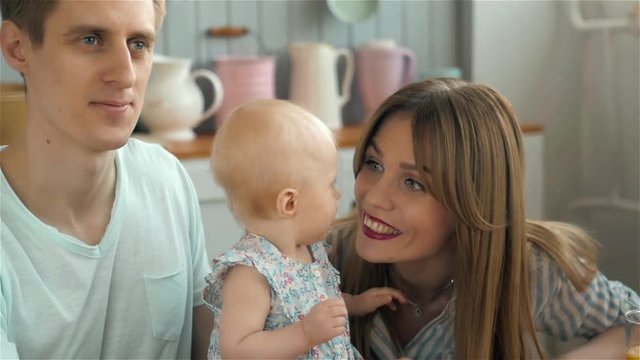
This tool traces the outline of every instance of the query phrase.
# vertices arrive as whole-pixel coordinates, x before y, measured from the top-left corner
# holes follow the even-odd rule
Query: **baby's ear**
[[[279,192],[276,201],[277,212],[278,216],[281,216],[287,218],[292,218],[295,214],[297,210],[298,202],[298,190],[291,188],[285,188]]]

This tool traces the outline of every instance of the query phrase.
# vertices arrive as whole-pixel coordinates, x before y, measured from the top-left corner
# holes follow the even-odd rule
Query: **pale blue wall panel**
[[[285,99],[288,98],[289,77],[289,59],[287,46],[289,41],[289,1],[283,0],[266,0],[258,2],[259,24],[259,32],[256,34],[263,49],[264,54],[274,56],[276,60],[276,72],[275,76],[276,88],[275,94],[277,98]]]
[[[329,43],[337,47],[350,47],[349,25],[339,20],[331,14],[326,5],[323,8],[322,15],[319,20],[321,21],[321,40]]]
[[[416,54],[418,71],[425,69],[432,65],[429,62],[430,44],[429,23],[430,16],[429,5],[432,1],[410,0],[403,3],[404,32],[406,35],[405,45],[413,50]]]
[[[189,0],[169,0],[167,3],[167,16],[165,20],[165,31],[164,35],[167,42],[163,51],[173,56],[189,58],[196,60],[197,56],[197,49],[199,46],[200,40],[197,33],[197,27],[196,23],[197,19],[196,2]]]
[[[372,16],[360,22],[351,25],[351,46],[355,48],[359,47],[364,43],[373,38],[377,37],[376,29],[377,21],[378,14],[377,13]]]
[[[288,2],[289,8],[289,39],[292,41],[320,41],[320,15],[323,14],[323,8],[325,5],[323,1],[315,0],[293,0]]]
[[[275,0],[271,1],[260,1],[258,5],[259,15],[258,19],[259,27],[258,31],[255,35],[260,39],[265,53],[270,54],[281,52],[285,49],[289,39],[289,30],[288,23],[290,18],[289,13],[288,1],[284,0]]]
[[[168,37],[169,37],[168,32],[169,31],[167,26],[166,25],[167,22],[165,17],[162,27],[158,33],[157,36],[156,42],[154,48],[154,53],[162,54],[166,54],[167,52],[167,43],[169,42]]]
[[[197,26],[198,48],[199,46],[197,63],[201,66],[211,68],[213,60],[218,56],[227,54],[229,50],[228,47],[228,39],[214,38],[208,36],[207,32],[210,28],[224,26],[228,25],[227,8],[227,1],[223,0],[203,0],[196,2],[197,18]]]
[[[258,43],[261,47],[260,54],[276,56],[276,97],[288,98],[289,76],[289,64],[288,43],[292,41],[325,41],[337,47],[346,47],[354,50],[371,39],[384,38],[393,38],[401,45],[411,47],[418,56],[419,68],[456,65],[455,42],[455,0],[436,1],[416,0],[379,0],[377,10],[371,17],[354,24],[348,24],[340,21],[331,14],[325,0],[169,0],[167,4],[168,13],[156,47],[156,52],[173,56],[193,58],[195,67],[212,68],[212,61],[218,56],[230,54],[244,54],[256,51]],[[243,26],[249,27],[250,35],[231,40],[207,37],[206,32],[210,27],[226,25]],[[358,120],[361,112],[358,95],[354,81],[351,101],[346,105],[344,118],[348,121]],[[0,65],[0,81],[21,81],[19,74],[9,68],[3,60]]]
[[[455,15],[456,5],[454,0],[443,0],[441,1],[431,1],[429,5],[430,6],[429,33],[429,46],[430,50],[428,67],[438,67],[457,66],[455,57],[456,55],[456,30]]]
[[[253,0],[247,0],[237,1],[228,1],[229,10],[228,13],[230,25],[247,27],[252,34],[255,34],[259,31],[258,26],[258,8],[257,1]],[[253,36],[243,36],[245,37],[234,38],[229,40],[229,55],[255,56],[259,52],[257,44]]]
[[[402,45],[405,40],[403,37],[402,14],[403,2],[398,0],[383,0],[378,2],[378,13],[376,27],[376,38],[391,39],[395,40],[398,44]]]

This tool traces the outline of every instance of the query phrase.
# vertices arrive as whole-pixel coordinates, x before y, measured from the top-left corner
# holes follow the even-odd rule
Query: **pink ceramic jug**
[[[380,104],[390,95],[403,86],[415,80],[416,72],[416,58],[414,52],[410,49],[396,46],[393,40],[380,40],[368,43],[356,50],[356,74],[359,93],[361,98],[366,122]]]
[[[216,130],[233,110],[240,105],[253,100],[275,97],[275,62],[273,57],[269,56],[224,56],[216,58],[214,66],[214,70],[220,79],[225,92],[225,95],[220,108],[215,116]]]

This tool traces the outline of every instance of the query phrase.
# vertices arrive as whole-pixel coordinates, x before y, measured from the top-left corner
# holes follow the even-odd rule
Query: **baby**
[[[336,215],[339,194],[335,187],[337,163],[337,147],[331,131],[316,117],[291,102],[270,99],[253,102],[236,109],[217,131],[212,156],[212,166],[216,182],[225,190],[229,207],[235,218],[245,228],[245,234],[231,249],[213,261],[204,294],[205,300],[214,313],[215,321],[208,353],[208,358],[271,358],[352,359],[361,357],[350,342],[347,316],[362,316],[384,305],[394,308],[394,300],[406,302],[405,297],[395,289],[377,288],[358,295],[340,294],[339,275],[328,259],[324,239]]]

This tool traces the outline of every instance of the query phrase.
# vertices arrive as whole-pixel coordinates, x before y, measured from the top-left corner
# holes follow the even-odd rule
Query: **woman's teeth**
[[[366,226],[373,231],[379,234],[389,235],[393,235],[398,234],[401,232],[398,230],[381,223],[377,222],[376,222],[366,215],[365,215],[363,223]]]

